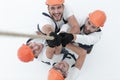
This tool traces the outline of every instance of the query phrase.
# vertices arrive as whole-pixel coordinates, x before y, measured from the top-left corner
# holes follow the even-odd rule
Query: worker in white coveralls
[[[71,8],[66,4],[64,4],[64,0],[46,0],[46,2],[47,10],[43,12],[40,16],[40,21],[38,27],[37,26],[39,33],[37,34],[42,33],[44,35],[48,35],[53,36],[56,38],[53,40],[47,40],[47,44],[48,44],[46,51],[46,55],[49,59],[53,59],[52,58],[54,54],[54,52],[57,46],[60,50],[62,48],[61,43],[61,38],[57,33],[63,32],[67,32],[68,31],[72,33],[78,33],[80,32],[79,28],[79,24],[76,19],[73,13]],[[69,31],[68,27],[69,29],[68,24],[71,28]]]
[[[94,44],[100,40],[102,32],[100,28],[103,27],[106,20],[106,15],[104,11],[98,10],[94,10],[96,11],[91,12],[88,16],[84,21],[82,26],[80,27],[81,29],[80,28],[81,32],[80,30],[81,33],[79,34],[63,33],[58,34],[62,36],[62,44],[63,46],[68,48],[75,52],[79,55],[74,66],[73,68],[72,66],[72,74],[67,76],[68,69],[67,69],[68,67],[66,62],[61,62],[57,64],[52,68],[49,70],[48,79],[49,80],[76,80],[79,75],[80,70],[83,64],[86,57],[86,54],[91,52],[89,51],[91,51]],[[82,24],[81,22],[80,24]],[[73,41],[75,42],[72,42]],[[68,44],[69,43],[71,44]]]
[[[41,39],[31,39],[31,38],[27,40],[26,44],[22,44],[18,49],[18,54],[17,55],[20,61],[25,62],[25,63],[33,61],[35,59],[37,59],[43,62],[44,63],[49,64],[47,65],[51,65],[55,62],[53,61],[57,61],[52,59],[47,58],[46,53],[47,43],[46,45],[45,40]],[[60,55],[61,52],[61,50],[56,47],[56,49],[54,53],[54,54],[58,55],[58,52]],[[60,56],[62,57],[63,54],[59,56],[59,58],[57,59],[61,59]],[[59,60],[57,60],[59,61],[61,60]]]

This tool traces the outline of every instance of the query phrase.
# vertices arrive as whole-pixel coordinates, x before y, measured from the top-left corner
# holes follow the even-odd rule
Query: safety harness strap
[[[76,58],[75,55],[70,53],[69,51],[64,48],[63,48],[61,52],[63,55],[64,53],[62,60],[64,60],[66,58],[72,59],[71,58],[72,57],[76,62]],[[69,58],[69,55],[72,56],[70,57]]]

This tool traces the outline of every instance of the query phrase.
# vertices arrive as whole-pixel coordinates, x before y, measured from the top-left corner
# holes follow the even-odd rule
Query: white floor
[[[119,0],[91,0],[66,0],[66,3],[69,3],[76,14],[83,14],[87,12],[91,12],[93,10],[97,9],[101,9],[105,11],[107,15],[107,21],[105,25],[102,30],[103,30],[103,35],[101,39],[94,47],[90,55],[88,55],[81,71],[81,73],[78,79],[79,80],[120,80],[120,53],[119,48],[120,42],[120,35],[119,37],[120,32],[119,30],[120,20],[119,22],[120,17]],[[28,38],[8,37],[0,36],[0,80],[47,80],[47,72],[49,68],[49,67],[42,63],[37,61],[36,60],[30,63],[23,63],[18,60],[17,55],[17,50],[21,44],[25,42]],[[13,31],[25,33],[34,33],[32,32],[36,30],[36,25],[39,18],[39,14],[45,6],[44,5],[44,1],[46,0],[0,0],[0,30]]]

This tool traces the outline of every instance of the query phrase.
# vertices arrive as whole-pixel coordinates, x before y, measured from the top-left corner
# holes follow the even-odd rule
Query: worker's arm
[[[71,28],[70,33],[76,33],[74,34],[79,33],[80,33],[80,29],[79,24],[76,19],[74,15],[70,16],[68,19],[68,23]]]
[[[84,61],[85,60],[87,51],[83,49],[78,46],[72,44],[68,44],[67,46],[66,44],[66,47],[74,52],[78,55],[78,57],[75,63],[75,67],[79,69],[81,69],[83,65]]]

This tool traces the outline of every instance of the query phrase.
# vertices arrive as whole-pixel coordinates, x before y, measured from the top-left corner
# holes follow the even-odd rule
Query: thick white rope
[[[8,36],[19,37],[23,37],[36,38],[44,39],[49,40],[53,40],[54,38],[54,37],[43,35],[39,35],[35,34],[37,35],[33,34],[28,34],[22,33],[12,32],[4,31],[0,31],[0,35],[3,36]]]

